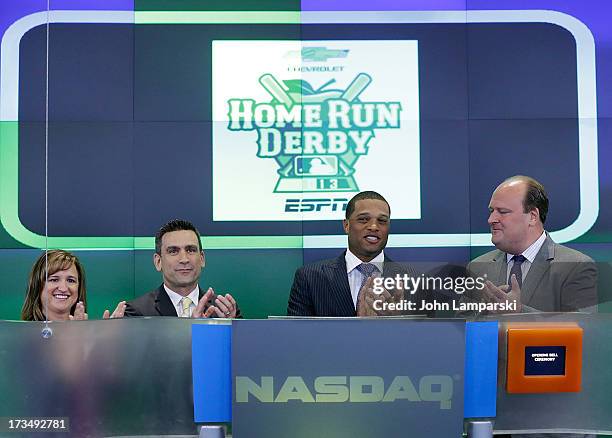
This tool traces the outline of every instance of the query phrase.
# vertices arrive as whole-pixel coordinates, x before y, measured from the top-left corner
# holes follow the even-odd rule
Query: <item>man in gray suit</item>
[[[491,229],[491,240],[497,249],[478,257],[469,264],[468,269],[476,276],[485,276],[488,280],[479,299],[495,302],[511,302],[513,311],[520,312],[546,311],[550,312],[567,311],[595,311],[597,302],[597,269],[591,258],[577,251],[555,243],[544,229],[548,208],[548,199],[543,186],[533,178],[519,175],[507,179],[496,188],[489,203],[489,225]]]
[[[467,267],[474,276],[485,276],[488,280],[478,299],[498,303],[510,302],[514,312],[596,311],[597,297],[597,269],[591,258],[577,251],[555,243],[544,229],[548,208],[548,199],[543,185],[533,178],[519,175],[506,179],[495,189],[489,204],[489,225],[491,229],[491,241],[498,248],[475,259]],[[521,435],[512,434],[512,438],[547,438],[551,437],[578,438],[592,438],[594,435],[570,434],[543,434]]]

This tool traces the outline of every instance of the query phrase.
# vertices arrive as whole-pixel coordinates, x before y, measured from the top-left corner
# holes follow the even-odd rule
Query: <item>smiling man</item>
[[[331,317],[346,316],[373,316],[377,314],[372,305],[373,300],[398,302],[405,297],[403,292],[391,295],[388,291],[376,296],[372,292],[373,277],[393,276],[397,270],[384,252],[390,229],[390,206],[383,196],[373,191],[365,191],[357,194],[348,202],[343,223],[344,232],[348,235],[348,249],[337,258],[318,262],[304,266],[296,271],[293,285],[289,296],[287,315],[292,316],[327,316]],[[403,273],[414,274],[404,267]]]
[[[597,269],[591,258],[577,251],[555,243],[544,229],[549,203],[544,187],[537,181],[530,177],[519,175],[507,179],[496,188],[490,200],[488,221],[491,231],[491,240],[497,249],[481,256],[471,262],[468,268],[474,275],[488,278],[487,284],[478,299],[496,303],[511,303],[513,312],[545,311],[562,311],[595,310],[597,302]]]
[[[155,236],[155,252],[153,258],[153,263],[157,271],[162,273],[163,283],[159,288],[135,299],[126,304],[125,316],[168,316],[191,317],[210,317],[231,318],[240,317],[240,312],[233,297],[229,294],[223,295],[215,295],[213,288],[208,288],[205,293],[199,286],[201,272],[205,265],[205,257],[201,246],[200,235],[194,225],[187,221],[181,220],[173,220],[162,226]]]

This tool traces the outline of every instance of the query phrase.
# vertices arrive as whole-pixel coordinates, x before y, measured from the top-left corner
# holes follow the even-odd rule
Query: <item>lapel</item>
[[[501,251],[497,250],[493,257],[493,270],[491,273],[492,278],[488,279],[497,286],[501,285],[505,285],[508,283],[507,274],[507,266],[506,253]]]
[[[521,293],[521,302],[528,305],[535,292],[538,285],[541,281],[546,272],[550,269],[550,263],[554,258],[554,242],[547,234],[547,238],[537,254],[527,274],[523,283],[523,287]]]
[[[354,306],[347,275],[346,268],[345,254],[344,251],[341,255],[330,263],[324,266],[324,271],[331,293],[330,295],[336,302],[334,307],[341,310],[343,314],[356,316],[356,311]]]
[[[383,268],[382,277],[394,277],[395,275],[396,274],[400,272],[399,267],[398,265],[385,255],[383,264]]]
[[[158,289],[155,297],[155,301],[154,305],[156,310],[160,316],[178,316],[176,310],[164,288],[163,283]]]

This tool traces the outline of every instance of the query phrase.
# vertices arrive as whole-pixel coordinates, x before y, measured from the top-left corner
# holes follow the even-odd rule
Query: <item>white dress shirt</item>
[[[521,268],[522,280],[524,280],[537,254],[540,250],[546,239],[546,232],[543,232],[541,236],[531,245],[524,251],[519,255],[522,255],[527,259],[522,263]],[[506,254],[507,262],[507,268],[506,278],[507,280],[515,261],[512,260],[513,254]]]
[[[349,250],[347,249],[345,256],[348,280],[354,305],[356,307],[357,300],[359,292],[364,276],[357,268],[360,264],[365,263],[356,256]],[[375,258],[368,263],[374,264],[378,268],[378,272],[373,275],[380,277],[382,274],[384,258],[384,251],[381,251]]]
[[[192,302],[189,309],[189,315],[183,315],[183,309],[182,304],[183,296],[173,291],[164,284],[164,288],[166,292],[173,304],[179,317],[190,317],[198,303],[199,299],[199,287],[197,284],[194,290],[187,295],[188,298],[190,298]]]

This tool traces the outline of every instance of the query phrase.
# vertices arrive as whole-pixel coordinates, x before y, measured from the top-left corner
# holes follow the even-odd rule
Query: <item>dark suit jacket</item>
[[[535,258],[523,282],[521,293],[521,300],[524,305],[535,310],[551,312],[565,311],[594,310],[593,306],[597,305],[597,267],[591,258],[577,251],[555,243],[548,235],[545,241]],[[496,285],[507,284],[507,270],[506,253],[499,250],[494,250],[475,259],[468,266],[469,271],[476,276],[482,276],[486,274],[488,279]]]
[[[296,271],[288,302],[287,314],[290,316],[355,317],[356,313],[350,289],[346,268],[345,253],[342,253],[339,257],[332,259],[317,262],[303,266]],[[400,266],[386,257],[383,268],[383,277],[394,277],[396,273],[414,275],[412,269],[404,265]]]
[[[126,303],[125,316],[127,317],[138,316],[178,316],[175,308],[164,288],[163,284],[156,289],[132,300]],[[199,298],[201,299],[205,292],[202,288],[199,288]],[[237,318],[242,318],[240,311],[237,305]],[[212,304],[212,302],[208,302],[207,307]]]

